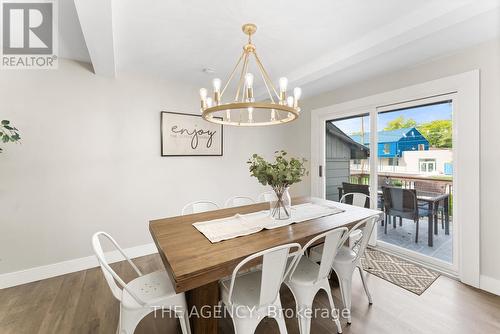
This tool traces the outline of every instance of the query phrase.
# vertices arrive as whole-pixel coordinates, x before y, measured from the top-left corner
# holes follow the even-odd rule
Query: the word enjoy
[[[213,131],[200,129],[194,129],[190,130],[185,128],[180,128],[176,125],[175,125],[171,127],[172,134],[173,133],[182,135],[186,135],[191,137],[191,147],[192,149],[196,149],[198,147],[199,143],[199,138],[202,136],[207,135],[208,137],[206,144],[206,148],[210,148],[212,146],[213,140],[213,136],[215,135],[217,131]]]

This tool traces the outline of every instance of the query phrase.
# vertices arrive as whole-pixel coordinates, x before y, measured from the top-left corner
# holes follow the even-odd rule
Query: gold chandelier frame
[[[243,51],[233,69],[229,75],[225,84],[220,91],[221,82],[218,78],[218,87],[214,86],[213,98],[206,98],[206,91],[203,87],[200,91],[201,99],[201,107],[202,117],[209,122],[226,125],[243,126],[261,126],[287,123],[299,118],[300,109],[298,106],[298,100],[300,96],[300,88],[295,88],[299,90],[299,94],[287,98],[286,91],[286,83],[284,89],[280,86],[279,93],[263,65],[256,51],[256,47],[252,42],[252,35],[256,32],[257,28],[255,24],[248,23],[242,26],[242,30],[248,37],[248,42],[243,47]],[[253,75],[247,71],[252,55],[255,60],[255,63],[262,79],[268,95],[268,101],[263,101],[255,102],[253,87]],[[239,77],[233,102],[223,103],[222,99],[228,88],[239,71]],[[253,120],[253,110],[270,110],[270,117],[264,121],[259,113],[258,120]],[[239,111],[239,117],[231,118],[231,111]],[[226,112],[227,116],[219,117],[215,115],[219,112]],[[247,75],[252,75],[252,85],[247,82]],[[248,114],[248,118],[243,119],[242,114],[245,110]]]

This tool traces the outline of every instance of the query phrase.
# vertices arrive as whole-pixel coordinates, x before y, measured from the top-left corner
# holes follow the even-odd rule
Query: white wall
[[[224,128],[224,157],[160,157],[160,110],[197,113],[199,108],[197,89],[177,83],[134,76],[123,76],[113,79],[96,76],[80,63],[61,60],[59,69],[46,71],[0,71],[0,119],[10,119],[21,131],[22,145],[4,145],[5,151],[0,156],[0,274],[91,255],[90,238],[95,231],[104,230],[112,234],[125,248],[152,242],[148,229],[149,219],[178,215],[182,206],[189,201],[200,199],[210,199],[222,204],[227,197],[234,195],[249,195],[255,197],[264,189],[255,179],[249,177],[246,161],[253,152],[270,156],[275,150],[287,148],[284,133],[287,129],[286,125],[260,129]]]
[[[500,220],[497,209],[498,203],[498,189],[500,189],[500,179],[497,172],[497,167],[500,163],[500,152],[497,147],[498,128],[500,120],[500,40],[495,40],[469,48],[458,53],[451,55],[383,76],[373,78],[314,97],[304,100],[304,107],[305,113],[310,110],[388,91],[480,68],[481,74],[481,116],[481,128],[480,132],[481,148],[481,223],[481,274],[496,280],[500,280],[500,263],[498,259],[500,248],[498,241],[500,234]],[[293,141],[297,138],[294,146],[305,152],[310,150],[310,117],[304,117],[294,125],[293,133],[289,133],[289,141]],[[301,187],[310,187],[306,182]]]
[[[434,150],[412,151],[404,151],[402,159],[400,159],[400,166],[407,172],[416,173],[416,174],[420,173],[419,169],[419,165],[420,159],[434,159],[436,164],[435,163],[436,170],[433,172],[440,174],[444,174],[445,170],[445,163],[453,163],[453,151],[445,149],[432,149]]]

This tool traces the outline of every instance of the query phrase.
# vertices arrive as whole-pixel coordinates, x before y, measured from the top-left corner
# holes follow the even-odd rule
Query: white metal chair
[[[366,201],[371,199],[370,198],[369,196],[363,193],[346,193],[341,197],[340,201],[341,203],[345,203],[347,202],[347,198],[352,198],[352,205],[355,206],[361,207],[365,207]]]
[[[312,239],[304,246],[302,251],[285,282],[292,292],[295,298],[297,307],[297,313],[299,315],[299,329],[301,334],[309,334],[311,325],[311,317],[307,315],[312,314],[312,306],[314,298],[318,291],[323,289],[327,294],[332,312],[336,311],[328,278],[335,256],[340,245],[340,242],[349,230],[345,227],[332,230],[317,236]],[[322,254],[320,265],[306,257],[302,255],[313,244],[324,238],[324,250]],[[343,333],[338,315],[334,320],[337,327],[337,333]]]
[[[282,310],[279,291],[284,279],[288,274],[300,252],[301,246],[297,243],[292,243],[271,248],[249,256],[240,262],[233,271],[231,278],[220,282],[221,294],[222,301],[232,317],[235,331],[235,334],[253,334],[260,321],[267,317],[274,317],[278,324],[280,333],[287,333],[284,316]],[[262,270],[254,271],[240,275],[238,275],[241,268],[250,261],[262,256]],[[297,249],[294,256],[289,265],[286,264],[289,257],[290,250],[295,248]]]
[[[371,198],[367,195],[362,193],[347,193],[341,197],[340,202],[345,204],[347,196],[352,196],[352,206],[364,207],[367,199],[369,200]],[[321,258],[321,254],[323,253],[323,245],[318,245],[320,246],[312,247],[308,256],[311,260],[315,262],[319,262]],[[361,237],[361,233],[358,229],[357,231],[353,231],[349,234],[348,243],[349,247],[354,247]]]
[[[190,334],[190,328],[185,297],[183,293],[177,294],[167,274],[164,270],[157,271],[149,274],[143,274],[124,252],[113,238],[108,234],[104,232],[96,232],[92,238],[92,246],[106,280],[115,298],[120,301],[120,313],[117,333],[122,334],[133,334],[136,327],[141,320],[150,313],[156,310],[171,310],[179,319],[181,328],[183,334]],[[110,267],[105,258],[103,250],[100,241],[100,237],[106,237],[133,268],[139,276],[126,284],[115,271]]]
[[[212,201],[205,200],[201,200],[199,201],[195,201],[187,204],[182,208],[181,215],[184,215],[194,213],[198,213],[208,211],[216,210],[220,208],[218,204]]]
[[[351,322],[351,317],[350,313],[351,309],[351,299],[352,277],[356,268],[358,269],[363,285],[366,294],[370,305],[373,303],[372,298],[368,289],[361,264],[361,259],[366,249],[370,237],[374,227],[379,218],[378,216],[372,216],[356,224],[340,242],[341,245],[346,241],[350,234],[354,233],[359,230],[362,235],[355,247],[341,246],[336,255],[334,259],[332,267],[339,279],[341,293],[344,307],[349,310],[349,315],[347,321],[349,325]]]
[[[225,204],[224,205],[225,208],[235,207],[247,205],[255,204],[255,200],[250,197],[244,196],[235,196],[226,200]]]
[[[362,207],[364,208],[367,200],[370,201],[370,197],[367,195],[363,193],[347,193],[342,196],[340,200],[341,203],[346,203],[346,201],[349,197],[352,198],[352,204],[353,206]],[[348,242],[349,247],[353,247],[358,241],[361,238],[361,234],[359,230],[350,234]]]
[[[276,200],[276,194],[273,192],[275,191],[266,191],[268,192],[261,193],[258,198],[258,202],[269,202],[273,200]]]

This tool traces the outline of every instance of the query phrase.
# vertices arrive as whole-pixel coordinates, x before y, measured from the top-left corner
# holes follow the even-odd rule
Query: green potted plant
[[[279,220],[291,218],[291,201],[289,193],[289,187],[293,184],[300,182],[303,176],[309,174],[304,166],[306,159],[286,158],[287,152],[282,150],[275,152],[275,162],[269,162],[255,153],[248,161],[250,173],[264,186],[270,185],[274,191],[275,195],[275,199],[271,201],[270,213],[273,218]]]
[[[21,139],[17,128],[13,127],[8,120],[2,120],[0,123],[0,141],[3,143],[13,142],[17,142]],[[2,148],[0,146],[0,153],[2,152]]]

